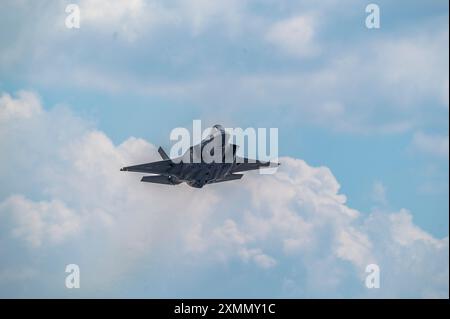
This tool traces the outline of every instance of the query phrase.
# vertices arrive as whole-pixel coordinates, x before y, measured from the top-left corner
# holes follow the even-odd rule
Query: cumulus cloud
[[[41,107],[40,102],[37,96],[31,92],[25,91],[19,91],[16,99],[7,93],[3,93],[0,97],[0,121],[12,120],[17,117],[29,118],[41,112]]]
[[[78,232],[80,225],[80,216],[70,209],[62,202],[59,200],[44,201],[36,202],[30,200],[21,195],[12,195],[0,204],[0,215],[9,215],[5,217],[11,218],[10,222],[12,226],[11,233],[12,236],[24,240],[33,246],[39,246],[45,243],[59,243]]]
[[[408,211],[376,211],[367,215],[349,207],[337,181],[328,167],[312,167],[303,160],[285,157],[280,160],[283,164],[275,175],[260,175],[249,173],[237,184],[233,182],[213,185],[200,190],[183,185],[167,187],[139,182],[139,176],[120,172],[119,168],[128,164],[158,159],[155,146],[141,139],[132,137],[117,146],[106,135],[87,124],[83,125],[69,112],[43,111],[38,114],[1,121],[2,132],[8,134],[0,135],[1,152],[10,154],[8,163],[2,162],[2,166],[16,162],[13,174],[0,169],[0,176],[3,181],[0,203],[0,217],[2,230],[0,274],[10,274],[12,266],[4,261],[13,261],[18,270],[33,266],[41,275],[46,270],[32,258],[46,259],[48,264],[80,263],[84,276],[83,294],[87,296],[95,292],[120,296],[125,288],[139,290],[150,280],[152,296],[183,296],[183,292],[177,289],[179,281],[195,280],[203,283],[218,268],[223,269],[220,278],[215,277],[214,288],[232,285],[231,289],[249,297],[252,274],[270,277],[271,290],[262,291],[263,296],[325,297],[336,296],[362,297],[367,296],[381,296],[448,297],[448,238],[435,238],[415,225]],[[365,265],[379,263],[382,273],[382,288],[372,293],[364,287]],[[21,177],[28,164],[20,160],[23,154],[32,154],[33,145],[40,142],[43,135],[47,141],[33,160],[33,170],[41,173],[27,180]],[[8,280],[9,293],[21,295],[20,286],[35,283],[39,289],[28,293],[36,296],[42,292],[39,279],[18,276]],[[39,99],[31,93],[19,95],[7,104],[1,104],[0,113],[7,108],[20,108]],[[67,135],[54,134],[55,127],[42,125],[50,122],[64,123]],[[252,272],[235,282],[234,275],[249,268]],[[61,281],[54,272],[48,272],[44,279],[52,281]],[[29,246],[29,250],[12,249],[21,242]],[[61,296],[65,293],[50,285],[54,296]],[[202,296],[208,297],[211,286],[204,286]],[[33,128],[33,130],[16,130],[20,126]],[[14,142],[4,143],[4,135]],[[25,144],[13,143],[27,139]],[[68,123],[76,127],[70,130]]]

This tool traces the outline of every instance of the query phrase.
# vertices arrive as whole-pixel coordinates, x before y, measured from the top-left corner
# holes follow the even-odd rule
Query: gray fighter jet
[[[245,171],[258,169],[264,167],[276,167],[280,163],[266,162],[235,156],[238,146],[234,144],[228,143],[229,136],[221,125],[215,125],[212,130],[210,135],[198,144],[189,148],[181,157],[171,159],[160,146],[158,151],[163,160],[154,162],[120,168],[121,171],[127,171],[154,174],[142,177],[141,181],[146,182],[171,185],[176,185],[185,182],[192,187],[201,188],[206,184],[216,183],[241,179],[244,174],[236,174]],[[220,158],[214,158],[214,151]]]

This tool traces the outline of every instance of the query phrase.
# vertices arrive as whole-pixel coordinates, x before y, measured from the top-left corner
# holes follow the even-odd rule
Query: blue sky
[[[246,296],[333,297],[437,297],[448,296],[448,174],[448,1],[377,1],[381,11],[381,29],[366,29],[365,24],[367,2],[361,1],[179,1],[134,1],[78,1],[81,11],[81,29],[68,29],[64,27],[66,1],[3,1],[0,12],[0,119],[4,122],[0,141],[1,159],[0,218],[4,218],[0,270],[0,296],[216,296]],[[243,185],[247,199],[228,186],[217,186],[201,196],[186,188],[167,191],[137,185],[138,176],[125,177],[108,171],[127,163],[156,159],[154,145],[170,148],[169,133],[176,126],[191,128],[193,119],[202,119],[204,126],[220,123],[227,127],[279,127],[279,153],[289,163],[279,177],[269,177],[273,193],[265,195],[278,205],[267,211],[259,206],[258,176],[250,175]],[[132,259],[85,290],[73,293],[58,286],[54,273],[65,264],[70,250],[91,279],[102,265],[93,261],[100,250],[110,258]],[[398,281],[374,293],[361,287],[365,258],[380,261]],[[436,260],[433,274],[417,265],[388,262],[392,255],[381,253],[389,243],[384,237],[398,243],[398,251],[390,253],[407,259],[417,255]],[[314,228],[324,239],[308,240],[278,220],[291,217],[306,231]],[[143,237],[148,249],[136,244],[141,237],[118,235],[115,226],[127,211],[129,216],[125,230]],[[160,215],[175,211],[180,220],[193,213],[198,219],[184,228]],[[94,245],[91,253],[79,247],[101,235],[106,238]],[[346,200],[330,208],[321,193]],[[335,272],[334,280],[323,280],[313,268]],[[349,209],[358,213],[340,219],[328,213]],[[137,202],[150,203],[154,192],[163,197],[153,209]],[[179,197],[167,212],[162,199],[173,196]],[[187,261],[174,268],[170,276],[161,273],[181,258]],[[311,210],[331,224],[326,227],[307,214]],[[129,257],[113,247],[137,247]],[[204,203],[205,207],[180,202],[193,197]],[[288,178],[293,188],[277,188],[282,178]],[[147,223],[155,238],[135,228]],[[178,232],[161,235],[157,230],[169,226]],[[130,197],[117,196],[122,182]],[[404,285],[414,277],[418,280],[409,291]],[[367,240],[364,250],[349,244]],[[310,188],[317,180],[327,192]],[[228,197],[237,197],[233,204],[220,205]],[[14,275],[13,267],[24,270],[25,276]],[[275,237],[262,231],[267,228],[280,233]],[[32,219],[22,207],[32,207]],[[417,267],[413,275],[401,270]],[[89,195],[86,190],[99,191],[98,196]],[[107,205],[116,202],[121,211]],[[260,284],[260,278],[267,278],[267,285]],[[17,169],[10,171],[11,163],[17,163]],[[291,216],[279,215],[284,208]]]

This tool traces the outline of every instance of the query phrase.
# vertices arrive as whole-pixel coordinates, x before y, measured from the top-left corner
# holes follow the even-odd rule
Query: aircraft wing
[[[280,163],[265,162],[257,160],[245,158],[236,157],[236,162],[231,170],[232,173],[246,171],[251,170],[255,170],[260,168],[278,166],[279,164]]]
[[[168,172],[170,168],[172,168],[175,164],[170,160],[162,160],[164,161],[160,161],[142,164],[131,166],[121,168],[120,170],[123,171],[139,172],[144,173],[163,174]]]

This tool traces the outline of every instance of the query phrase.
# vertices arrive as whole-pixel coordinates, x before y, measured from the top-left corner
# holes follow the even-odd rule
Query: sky
[[[0,10],[0,298],[32,297],[217,298],[449,298],[449,1],[375,1],[380,9],[380,28],[365,27],[367,1],[192,0],[152,1],[142,0],[16,1],[2,0]],[[139,182],[140,174],[119,172],[120,167],[159,159],[157,147],[171,148],[170,131],[177,127],[192,128],[192,121],[200,119],[205,128],[218,123],[226,127],[278,128],[280,169],[273,176],[247,172],[242,180],[194,189],[186,185],[166,187]],[[80,269],[80,289],[65,288],[65,266],[76,263]],[[80,28],[67,28],[65,7],[72,2],[80,7]],[[380,266],[380,288],[368,289],[365,284],[368,264]]]

